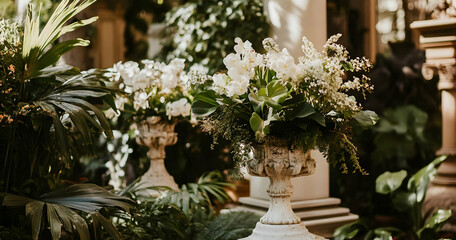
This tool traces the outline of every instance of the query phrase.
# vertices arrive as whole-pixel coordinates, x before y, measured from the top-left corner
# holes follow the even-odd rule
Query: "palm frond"
[[[135,208],[131,205],[135,203],[131,199],[113,194],[106,190],[94,184],[76,184],[63,189],[51,192],[43,195],[37,200],[11,194],[4,194],[3,205],[12,207],[25,206],[26,210],[26,214],[32,221],[32,237],[37,240],[42,229],[44,216],[47,216],[47,223],[50,229],[53,240],[58,240],[61,235],[62,227],[69,232],[72,233],[76,230],[81,240],[90,240],[90,235],[87,223],[75,210],[86,212],[91,214],[93,221],[100,223],[107,231],[113,239],[122,239],[119,233],[113,225],[104,217],[97,212],[103,208],[120,208],[127,212]]]

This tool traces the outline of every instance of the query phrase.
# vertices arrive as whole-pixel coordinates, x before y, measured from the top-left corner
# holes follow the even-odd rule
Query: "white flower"
[[[143,109],[147,109],[149,106],[148,100],[148,96],[146,92],[135,92],[133,104],[134,105],[134,109],[137,111],[142,108]]]
[[[239,96],[247,92],[249,84],[249,82],[243,81],[230,81],[226,87],[226,93],[228,97],[231,97],[235,95]]]
[[[214,86],[222,88],[225,88],[227,85],[228,78],[226,74],[216,74],[212,77],[214,84]]]
[[[296,79],[297,77],[297,73],[298,69],[294,61],[294,59],[288,52],[286,48],[284,48],[281,52],[277,53],[273,51],[267,54],[268,58],[268,67],[272,69],[277,73],[277,77],[286,80],[291,79],[289,78]]]
[[[140,72],[139,64],[135,62],[131,61],[128,61],[123,64],[120,62],[115,65],[114,64],[114,69],[116,69],[120,74],[123,80],[124,84],[128,85],[132,85],[132,82],[134,75]]]
[[[190,115],[191,110],[191,106],[188,102],[187,98],[183,98],[179,100],[174,102],[170,102],[166,104],[166,114],[170,120],[173,117],[181,116],[185,117]]]
[[[135,91],[139,90],[143,90],[149,87],[150,85],[149,71],[142,69],[139,73],[135,74],[132,78],[132,90]]]
[[[164,72],[160,77],[160,81],[162,85],[162,86],[165,90],[169,91],[176,88],[179,82],[179,76],[172,72]]]

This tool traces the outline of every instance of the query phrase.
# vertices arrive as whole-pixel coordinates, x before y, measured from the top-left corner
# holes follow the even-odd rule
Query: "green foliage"
[[[105,207],[122,209],[128,213],[133,208],[132,201],[128,198],[115,195],[102,188],[92,184],[78,184],[42,195],[38,200],[10,194],[4,194],[3,199],[3,205],[10,207],[20,207],[25,206],[26,214],[31,220],[32,226],[32,235],[33,239],[38,239],[41,232],[48,227],[49,227],[53,240],[58,240],[62,233],[62,226],[67,232],[73,233],[75,229],[81,240],[90,239],[90,234],[88,226],[85,220],[75,211],[81,211],[91,215],[95,226],[99,222],[114,239],[121,239],[120,235],[110,221],[109,221],[98,212]]]
[[[426,154],[431,146],[428,143],[425,133],[426,125],[428,121],[428,117],[426,113],[414,106],[410,105],[406,105],[398,108],[386,110],[377,127],[373,128],[376,133],[374,140],[376,149],[372,155],[377,165],[391,165],[393,162],[403,168],[407,167],[407,160],[412,158],[417,155],[423,157],[433,157]]]
[[[232,185],[221,181],[220,183],[221,174],[216,172],[211,172],[200,177],[196,183],[189,183],[182,186],[178,192],[165,187],[154,187],[150,188],[161,192],[161,196],[157,198],[144,198],[140,192],[144,189],[136,182],[124,189],[120,194],[130,196],[140,199],[137,207],[138,211],[130,217],[126,215],[118,216],[123,219],[117,223],[117,226],[125,238],[130,239],[192,239],[196,240],[207,239],[236,239],[250,235],[253,228],[259,217],[250,213],[238,213],[222,214],[216,217],[213,202],[217,202],[224,203],[230,199],[224,188]]]
[[[380,175],[376,180],[376,192],[379,193],[384,194],[388,194],[395,191],[396,190],[401,186],[403,181],[406,177],[407,176],[407,172],[405,170],[401,170],[401,171],[393,173],[392,173],[388,171]]]
[[[422,205],[424,200],[427,187],[429,183],[436,173],[437,168],[441,162],[445,160],[447,156],[442,156],[437,158],[429,164],[410,177],[406,185],[407,191],[400,189],[408,173],[404,170],[396,172],[386,172],[378,177],[376,181],[376,189],[377,193],[389,195],[396,210],[406,213],[407,219],[403,220],[409,224],[408,229],[398,229],[394,227],[378,228],[370,230],[373,227],[364,220],[360,220],[354,223],[340,227],[334,232],[335,239],[353,239],[361,233],[365,233],[364,240],[379,239],[390,239],[394,236],[408,236],[413,239],[426,240],[430,240],[437,239],[438,233],[446,222],[451,216],[451,210],[437,210],[425,223],[422,214]]]
[[[54,66],[61,55],[77,46],[84,46],[89,43],[83,39],[70,40],[52,45],[61,35],[93,22],[97,17],[65,25],[69,19],[93,3],[95,1],[62,1],[41,32],[39,25],[39,15],[32,16],[33,7],[30,8],[24,26],[24,32],[19,34],[20,41],[7,41],[0,43],[0,48],[2,52],[0,78],[0,157],[1,173],[0,190],[7,191],[26,192],[37,197],[40,193],[53,189],[58,182],[63,169],[70,167],[84,152],[90,152],[92,138],[96,132],[104,132],[108,137],[112,136],[109,124],[105,116],[100,109],[102,104],[110,105],[115,108],[113,103],[112,90],[106,86],[106,81],[102,71],[93,70],[82,72],[70,66]]]
[[[163,60],[168,61],[177,57],[186,59],[189,66],[196,64],[202,65],[208,69],[210,73],[214,73],[223,68],[223,59],[233,48],[235,44],[233,40],[237,37],[241,37],[245,40],[251,41],[254,46],[259,49],[261,46],[261,41],[269,35],[269,24],[264,13],[262,0],[237,0],[229,1],[207,0],[195,0],[174,8],[167,14],[165,22],[167,25],[167,29],[172,29],[173,36],[170,40],[165,42],[164,47],[159,57]]]
[[[205,240],[235,240],[247,237],[251,234],[256,224],[259,220],[259,217],[250,213],[246,212],[238,212],[235,211],[224,214],[221,214],[214,218],[207,226],[207,228],[204,232]]]

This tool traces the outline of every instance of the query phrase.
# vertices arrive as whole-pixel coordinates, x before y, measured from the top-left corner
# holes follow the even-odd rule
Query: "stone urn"
[[[271,182],[267,191],[270,197],[270,203],[268,211],[260,220],[257,224],[251,235],[243,240],[275,240],[279,239],[290,240],[305,240],[324,239],[311,233],[310,233],[297,215],[293,211],[290,202],[290,198],[294,190],[291,181],[291,177],[296,177],[310,175],[314,173],[316,166],[315,160],[311,158],[310,151],[305,152],[301,149],[295,149],[286,141],[276,138],[269,138],[265,143],[254,145],[254,157],[247,162],[247,169],[252,176],[268,177]]]
[[[139,133],[136,138],[136,142],[140,145],[148,146],[149,150],[147,154],[150,161],[150,166],[147,172],[143,175],[138,183],[141,189],[153,186],[164,186],[169,187],[175,190],[178,190],[178,186],[171,175],[167,171],[164,164],[164,160],[166,156],[165,147],[167,146],[174,145],[177,141],[177,133],[174,132],[175,122],[171,123],[161,119],[160,117],[148,117],[147,119],[135,124]],[[153,196],[161,195],[157,190],[146,189],[140,192]]]

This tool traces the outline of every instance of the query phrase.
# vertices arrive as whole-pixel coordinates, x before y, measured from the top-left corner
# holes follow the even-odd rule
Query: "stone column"
[[[456,19],[450,15],[445,14],[446,10],[441,4],[432,15],[437,19],[412,22],[411,28],[420,32],[420,46],[425,49],[426,55],[426,62],[423,66],[422,70],[423,76],[427,79],[431,79],[435,75],[439,76],[438,88],[441,92],[442,130],[442,145],[441,149],[437,151],[437,155],[448,155],[448,159],[438,168],[436,177],[432,182],[428,189],[425,201],[423,205],[423,213],[426,218],[430,217],[437,209],[452,209],[453,215],[448,224],[443,227],[444,231],[456,232],[456,81]],[[447,6],[450,13],[456,16],[454,7]]]
[[[320,152],[316,151],[312,151],[312,157],[316,162],[316,170],[313,175],[295,178],[291,180],[295,190],[291,198],[291,205],[294,211],[303,221],[311,233],[330,238],[335,228],[358,219],[357,215],[351,214],[347,208],[339,207],[340,199],[329,197],[329,167],[327,162]],[[326,1],[314,0],[264,0],[265,10],[271,23],[272,31],[272,36],[277,42],[281,48],[286,48],[296,60],[302,53],[301,49],[302,41],[302,37],[305,36],[311,41],[318,50],[322,48],[327,39],[326,32]],[[240,198],[239,202],[243,204],[238,210],[254,211],[260,215],[265,214],[269,206],[269,197],[266,190],[269,185],[269,179],[252,176],[250,180],[250,197]]]

